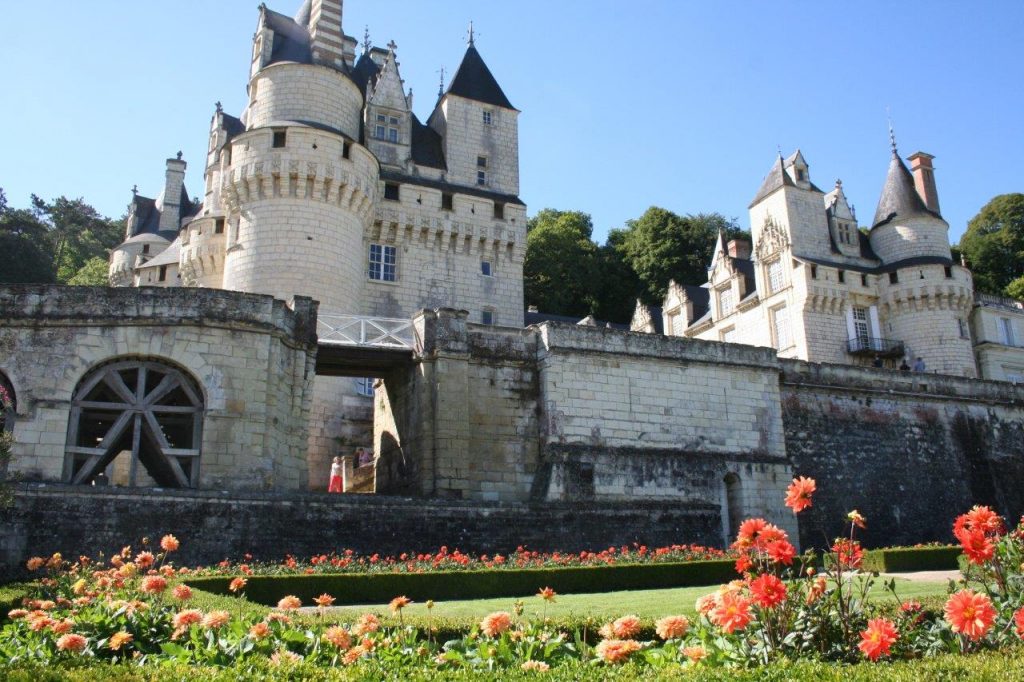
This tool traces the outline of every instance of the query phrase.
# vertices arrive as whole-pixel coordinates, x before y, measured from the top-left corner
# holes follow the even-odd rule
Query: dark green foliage
[[[590,216],[582,212],[545,209],[529,220],[524,268],[524,292],[526,304],[536,306],[545,313],[584,317],[592,311],[596,302],[594,284],[597,273],[597,246],[591,239],[593,228]]]
[[[905,572],[935,570],[954,570],[958,568],[958,559],[962,550],[957,546],[942,547],[897,548],[870,550],[865,552],[862,566],[865,571],[890,572]]]
[[[669,280],[687,284],[700,284],[707,281],[707,271],[719,231],[725,232],[727,239],[745,236],[734,221],[716,213],[681,216],[662,208],[652,206],[639,219],[628,221],[626,229],[614,231],[609,236],[609,242],[615,244],[625,261],[636,274],[642,284],[641,297],[645,303],[660,305],[666,293]]]
[[[285,595],[295,595],[307,604],[323,593],[335,596],[335,605],[384,603],[401,594],[417,601],[531,596],[544,587],[552,587],[556,592],[572,594],[707,585],[728,581],[736,577],[733,561],[719,560],[673,564],[645,564],[490,571],[376,574],[328,574],[285,576],[252,576],[244,590],[248,599],[261,604],[274,605]],[[195,578],[187,581],[191,587],[218,594],[227,594],[230,578]]]
[[[1024,193],[997,195],[970,221],[958,247],[966,259],[974,277],[975,288],[983,292],[998,295],[1008,295],[1007,287],[1016,279],[1024,276]]]

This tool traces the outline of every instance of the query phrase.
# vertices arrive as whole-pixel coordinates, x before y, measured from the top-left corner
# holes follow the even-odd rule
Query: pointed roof
[[[448,88],[446,94],[456,95],[469,99],[509,109],[516,109],[511,104],[477,50],[474,45],[470,44],[458,69]]]
[[[942,219],[940,215],[927,209],[916,189],[913,177],[894,148],[892,155],[887,177],[876,211],[872,229],[888,222],[896,217],[905,218],[917,215],[928,215]]]
[[[766,197],[780,188],[784,186],[796,186],[784,168],[784,162],[780,154],[779,155],[748,208],[754,206]]]

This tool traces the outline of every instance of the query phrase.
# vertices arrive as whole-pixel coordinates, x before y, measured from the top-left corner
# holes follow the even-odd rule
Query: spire
[[[780,152],[770,171],[766,176],[761,186],[750,205],[752,206],[758,203],[767,196],[783,186],[795,186],[789,175],[785,170],[784,165],[784,160]]]
[[[477,50],[471,41],[468,47],[463,59],[448,88],[447,94],[455,95],[487,104],[510,109],[516,109],[511,104]]]
[[[887,176],[873,221],[873,228],[885,223],[896,217],[907,218],[916,215],[938,215],[933,212],[929,211],[916,190],[913,177],[896,151],[894,136],[891,136],[890,142],[893,148],[892,155]]]

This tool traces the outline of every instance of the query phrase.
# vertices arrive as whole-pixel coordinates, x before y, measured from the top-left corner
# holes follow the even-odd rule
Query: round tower
[[[356,313],[365,276],[362,237],[370,218],[377,191],[379,167],[374,155],[353,140],[358,140],[364,95],[333,59],[317,59],[316,35],[325,28],[311,25],[308,40],[279,29],[284,22],[292,22],[263,8],[255,41],[252,74],[249,84],[249,103],[244,116],[245,131],[232,139],[219,173],[226,216],[223,287],[287,298],[299,293],[319,300],[321,313]],[[316,9],[332,3],[313,3],[313,14],[323,22],[338,22],[334,29],[340,36],[340,6],[335,20],[328,11]]]
[[[869,235],[870,243],[876,255],[886,264],[894,264],[911,259],[932,258],[951,260],[951,255],[948,236],[948,225],[937,211],[937,197],[935,201],[935,211],[928,207],[915,187],[915,180],[899,156],[894,143],[889,169]]]

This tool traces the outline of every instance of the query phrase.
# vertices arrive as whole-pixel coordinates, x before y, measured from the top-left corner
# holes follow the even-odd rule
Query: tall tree
[[[597,265],[598,275],[596,283],[594,316],[602,320],[620,323],[629,323],[635,310],[636,300],[642,289],[642,284],[634,271],[625,260],[614,242],[616,235],[622,233],[613,231],[605,245],[599,247],[597,254]]]
[[[120,243],[123,238],[123,223],[111,220],[101,215],[81,198],[71,199],[61,196],[48,203],[33,194],[33,212],[49,226],[49,238],[52,245],[52,268],[57,281],[66,283],[79,272],[86,262],[93,258],[106,258],[108,251]]]
[[[594,282],[597,272],[597,246],[592,240],[593,225],[589,215],[581,212],[544,209],[528,221],[527,241],[524,265],[524,285],[526,304],[537,306],[542,312],[583,317],[592,312],[595,304]]]
[[[2,189],[0,189],[0,283],[47,283],[55,281],[51,265],[52,261],[49,251],[47,227],[31,210],[10,209]]]
[[[729,239],[745,235],[734,221],[716,213],[680,216],[666,209],[651,206],[639,219],[627,221],[627,227],[610,235],[609,242],[614,243],[625,261],[637,275],[642,286],[641,299],[650,304],[660,304],[665,296],[670,278],[680,283],[699,284],[706,281],[708,267],[719,230],[724,231]]]
[[[67,284],[77,286],[107,286],[109,282],[108,271],[108,259],[97,257],[92,257],[79,270],[79,271],[67,281]]]
[[[974,276],[975,288],[982,292],[999,295],[1010,293],[1007,288],[1013,281],[1024,276],[1024,193],[1011,193],[997,196],[987,203],[969,223],[966,231],[959,244],[959,250],[966,258]]]

